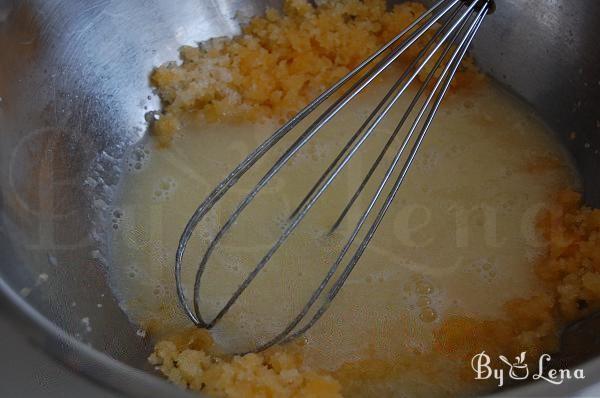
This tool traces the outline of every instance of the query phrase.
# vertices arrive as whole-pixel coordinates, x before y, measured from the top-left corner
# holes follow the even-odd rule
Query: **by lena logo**
[[[500,354],[498,358],[504,367],[496,368],[492,367],[492,361],[489,355],[482,351],[481,353],[474,355],[471,361],[471,365],[474,372],[476,380],[484,380],[493,379],[497,381],[499,388],[503,386],[507,378],[513,380],[524,380],[530,377],[534,380],[543,380],[556,385],[562,384],[565,380],[576,379],[585,379],[583,369],[561,369],[547,368],[548,362],[552,359],[549,354],[542,354],[538,360],[537,369],[531,371],[526,361],[526,352],[522,352],[512,361]]]

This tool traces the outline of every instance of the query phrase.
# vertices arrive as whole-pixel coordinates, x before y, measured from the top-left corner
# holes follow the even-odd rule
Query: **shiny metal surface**
[[[2,375],[0,385],[0,396],[7,397],[45,398],[50,397],[73,398],[119,398],[120,394],[114,393],[68,369],[58,362],[49,357],[37,347],[30,343],[28,336],[20,333],[11,319],[5,318],[3,309],[0,305],[0,349],[4,356],[10,358],[18,358],[18,361],[4,361],[0,366],[0,371]]]
[[[149,342],[139,336],[116,304],[105,278],[111,263],[104,229],[107,221],[97,214],[107,215],[120,173],[118,166],[130,147],[145,134],[145,113],[159,105],[148,84],[148,74],[153,67],[177,57],[177,47],[216,36],[235,34],[239,31],[236,13],[245,16],[261,12],[267,3],[260,1],[220,0],[181,0],[170,2],[155,0],[91,0],[83,2],[60,0],[0,0],[0,213],[0,292],[42,348],[72,367],[113,389],[131,396],[190,396],[149,373],[145,358],[149,350]],[[481,67],[528,101],[560,136],[573,156],[585,182],[586,202],[600,206],[600,67],[600,47],[597,42],[600,32],[600,2],[593,0],[497,0],[497,11],[487,19],[474,45],[474,53]],[[584,383],[567,382],[558,389],[548,391],[548,384],[530,385],[519,391],[519,395],[588,395],[600,380],[600,361],[596,359],[584,366],[588,376]]]

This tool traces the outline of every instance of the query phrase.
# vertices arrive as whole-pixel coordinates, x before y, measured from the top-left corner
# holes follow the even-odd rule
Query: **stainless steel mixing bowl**
[[[119,308],[107,283],[107,274],[112,264],[102,212],[110,208],[120,173],[119,164],[129,148],[142,138],[146,130],[145,112],[160,106],[148,84],[148,74],[154,66],[177,58],[177,47],[217,36],[236,34],[240,28],[234,16],[260,14],[267,4],[262,0],[130,0],[124,1],[0,0],[0,259],[0,291],[4,301],[43,349],[74,369],[110,388],[132,396],[190,396],[151,374],[145,358],[151,348]],[[599,0],[497,0],[497,12],[487,20],[475,45],[474,54],[483,69],[532,104],[544,120],[557,132],[574,158],[584,180],[586,203],[600,206],[600,14]],[[556,387],[546,383],[534,384],[506,393],[516,395],[600,395],[600,359],[593,359],[583,365],[588,378]]]

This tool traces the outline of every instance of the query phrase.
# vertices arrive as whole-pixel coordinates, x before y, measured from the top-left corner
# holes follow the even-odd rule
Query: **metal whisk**
[[[254,150],[218,185],[198,207],[188,222],[179,241],[175,264],[176,287],[180,304],[191,321],[199,327],[210,329],[225,315],[299,224],[384,118],[400,97],[428,64],[433,65],[424,79],[417,93],[352,197],[331,229],[335,230],[353,205],[395,141],[400,130],[425,95],[410,127],[401,142],[383,177],[339,254],[322,281],[312,294],[306,304],[282,331],[265,343],[258,346],[255,351],[263,350],[275,344],[289,341],[301,335],[314,325],[325,312],[362,256],[400,188],[458,68],[487,13],[494,10],[493,0],[440,0],[408,27],[308,105]],[[279,237],[212,320],[208,321],[203,318],[199,307],[202,277],[208,261],[219,242],[254,198],[298,151],[306,144],[343,108],[408,49],[428,31],[433,36],[420,50],[417,56],[404,70],[388,92],[344,146],[290,216]],[[277,160],[268,171],[240,202],[209,244],[199,264],[195,278],[192,310],[182,284],[182,261],[188,243],[199,222],[240,178],[281,139],[320,105],[338,91],[342,93],[310,125]],[[332,279],[361,231],[365,234],[336,280]],[[385,197],[370,226],[366,229],[368,218],[381,197]],[[398,167],[411,142],[413,143],[402,166]],[[321,304],[314,306],[330,284]],[[387,195],[381,195],[387,186],[389,190]],[[342,89],[348,83],[350,89]]]

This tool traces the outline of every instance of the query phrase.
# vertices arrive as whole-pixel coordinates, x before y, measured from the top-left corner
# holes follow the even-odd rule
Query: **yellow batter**
[[[549,203],[555,191],[576,182],[563,154],[545,129],[522,104],[492,85],[464,96],[456,95],[443,106],[395,203],[369,249],[326,315],[306,336],[305,361],[331,371],[369,352],[369,356],[393,361],[431,350],[434,329],[451,314],[498,318],[502,316],[502,305],[512,298],[526,296],[539,288],[531,265],[539,250],[533,226],[541,204]],[[126,177],[120,208],[122,214],[114,239],[114,256],[122,266],[114,280],[124,306],[134,321],[141,323],[150,321],[163,332],[188,324],[176,302],[173,277],[173,256],[182,229],[200,200],[255,146],[276,127],[268,124],[214,124],[202,126],[200,131],[184,131],[167,150],[158,150],[150,141],[145,147],[149,153],[138,150],[149,161]],[[344,225],[332,239],[323,236],[333,221],[395,124],[392,119],[379,130],[327,196],[280,251],[215,332],[217,342],[232,351],[247,348],[249,342],[260,341],[278,331],[306,299],[341,246],[351,224]],[[355,126],[381,92],[375,89],[355,110],[325,130],[316,147],[310,146],[255,201],[214,256],[206,273],[204,313],[214,314],[280,231],[278,220],[284,220]],[[200,228],[189,249],[184,276],[191,282],[202,249],[234,204],[267,165],[267,161],[241,182]],[[397,380],[397,387],[420,395],[425,376],[418,373]],[[559,159],[542,172],[530,171],[535,159]],[[365,200],[356,208],[364,209]]]
[[[438,396],[471,394],[488,386],[467,381],[464,372],[474,339],[489,350],[543,347],[554,338],[557,325],[552,313],[556,298],[534,273],[534,266],[546,249],[534,226],[541,209],[552,204],[557,190],[578,187],[577,177],[561,148],[526,106],[491,83],[481,83],[454,93],[445,101],[394,204],[367,251],[326,315],[306,334],[302,347],[277,347],[265,354],[231,358],[215,352],[204,333],[185,331],[190,324],[176,302],[173,272],[174,253],[182,230],[195,208],[222,178],[277,127],[280,121],[326,85],[387,39],[393,27],[408,21],[423,7],[410,3],[387,13],[382,1],[326,3],[316,10],[303,1],[286,2],[287,18],[268,12],[267,17],[253,20],[242,37],[220,43],[206,54],[190,48],[183,49],[184,65],[159,68],[153,77],[167,106],[152,138],[138,145],[131,154],[114,225],[113,257],[119,266],[112,282],[126,312],[161,341],[150,359],[169,378],[180,385],[221,397],[250,396]],[[304,303],[339,250],[370,195],[363,196],[333,237],[326,233],[395,126],[414,93],[409,91],[299,228],[211,335],[225,352],[244,350],[276,334]],[[321,132],[255,200],[212,257],[203,284],[202,309],[207,318],[214,315],[279,234],[287,216],[391,84],[398,71],[394,68]],[[251,170],[198,228],[186,256],[184,278],[189,291],[202,251],[234,206],[275,160],[272,153]],[[306,51],[306,39],[325,26],[330,30],[313,35],[324,41]],[[348,40],[351,24],[358,24],[367,34]],[[470,66],[458,75],[459,84],[475,79]],[[298,48],[308,59],[295,64]],[[281,145],[286,148],[294,138],[291,134]],[[329,59],[333,49],[341,58]],[[272,56],[287,62],[273,64]],[[380,181],[381,171],[372,180]],[[373,184],[364,193],[373,193]]]

